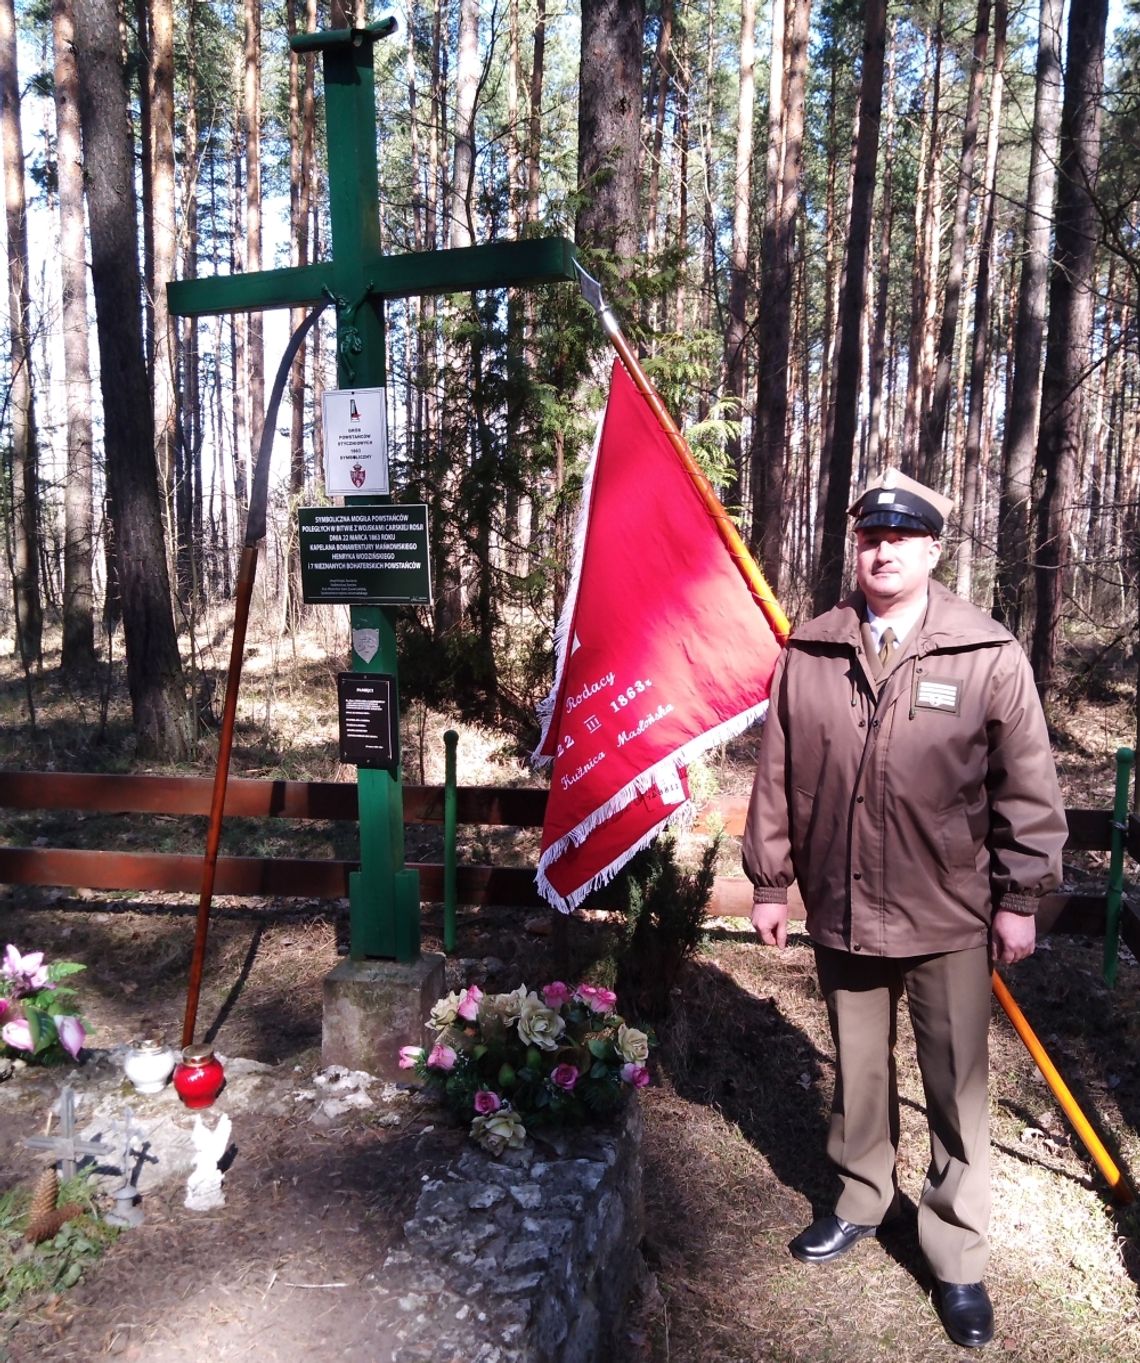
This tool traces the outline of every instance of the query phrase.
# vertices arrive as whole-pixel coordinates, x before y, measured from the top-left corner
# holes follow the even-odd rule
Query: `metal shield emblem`
[[[377,653],[379,644],[379,630],[376,628],[352,629],[352,644],[354,652],[367,664]]]

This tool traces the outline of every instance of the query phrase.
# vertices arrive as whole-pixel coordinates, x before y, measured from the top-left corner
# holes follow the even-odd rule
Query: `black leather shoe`
[[[993,1308],[983,1283],[959,1284],[938,1281],[936,1295],[937,1309],[948,1336],[958,1345],[969,1348],[980,1347],[992,1340],[994,1330]]]
[[[817,1220],[792,1240],[789,1245],[790,1253],[799,1261],[812,1264],[828,1262],[838,1258],[849,1250],[860,1240],[876,1233],[879,1227],[850,1224],[832,1213]]]

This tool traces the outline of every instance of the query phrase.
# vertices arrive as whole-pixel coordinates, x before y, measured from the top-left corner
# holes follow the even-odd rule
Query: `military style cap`
[[[856,529],[891,528],[921,532],[937,538],[941,535],[946,517],[952,506],[952,501],[892,468],[888,468],[870,484],[848,510]]]

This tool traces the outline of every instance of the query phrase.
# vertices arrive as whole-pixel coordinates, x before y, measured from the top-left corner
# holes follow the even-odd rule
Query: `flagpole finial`
[[[600,282],[592,277],[575,258],[573,263],[578,275],[581,292],[587,303],[595,309],[606,331],[611,337],[620,332],[618,323],[603,296]]]

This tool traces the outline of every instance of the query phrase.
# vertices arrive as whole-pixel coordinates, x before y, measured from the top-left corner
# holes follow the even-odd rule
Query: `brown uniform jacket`
[[[781,902],[793,878],[800,884],[811,938],[823,946],[884,956],[906,956],[963,949],[986,944],[994,905],[1031,914],[1040,895],[1058,886],[1066,821],[1043,715],[1026,656],[1011,635],[980,611],[932,581],[927,612],[884,671],[865,655],[864,599],[859,592],[794,633],[777,668],[744,838],[744,865],[759,901]]]

